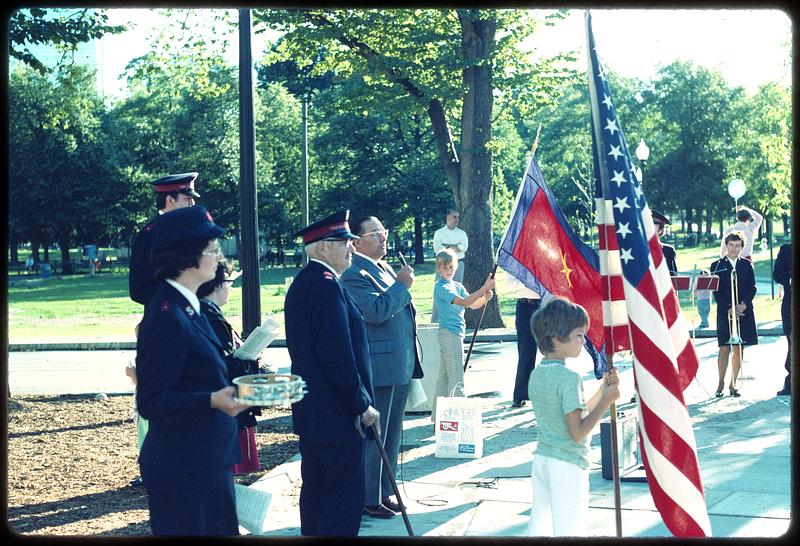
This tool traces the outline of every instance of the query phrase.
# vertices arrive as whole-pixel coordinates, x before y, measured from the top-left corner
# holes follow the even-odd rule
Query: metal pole
[[[260,286],[258,254],[258,221],[257,217],[255,148],[251,40],[251,15],[249,9],[239,9],[239,93],[240,167],[241,232],[241,247],[239,251],[239,259],[243,272],[242,308],[243,314],[243,332],[245,336],[261,324],[260,309]]]
[[[770,256],[770,270],[771,290],[771,299],[775,300],[775,281],[771,272],[774,270],[773,251],[772,237],[773,239],[771,216],[767,216],[767,230],[768,244]]]
[[[309,215],[309,180],[308,157],[308,97],[304,94],[301,101],[302,111],[302,145],[301,162],[303,177],[303,185],[301,205],[302,207],[302,225],[306,226],[310,224]],[[303,264],[304,266],[308,263],[308,259],[305,248],[303,245]]]
[[[472,337],[465,360],[464,365],[464,371],[466,371],[468,367],[469,360],[471,355],[478,331],[486,310],[486,304],[481,309],[481,313],[478,321],[474,329]],[[498,265],[499,264],[495,263],[491,272],[491,278],[494,278],[495,276]]]

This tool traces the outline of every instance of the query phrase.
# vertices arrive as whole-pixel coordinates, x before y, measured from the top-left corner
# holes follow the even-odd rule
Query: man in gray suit
[[[388,472],[395,473],[403,425],[404,412],[411,378],[423,377],[417,350],[415,310],[409,290],[414,281],[413,269],[405,264],[397,273],[386,263],[381,260],[387,253],[387,231],[376,217],[366,217],[353,223],[353,227],[359,238],[355,241],[351,267],[342,274],[341,280],[363,315],[368,337],[375,395],[374,406],[380,413],[382,436],[381,440],[392,466],[390,470],[383,468],[382,459],[374,442],[367,447],[366,462],[366,493],[364,515],[384,519],[394,517],[400,510],[399,504],[389,496],[392,492]]]

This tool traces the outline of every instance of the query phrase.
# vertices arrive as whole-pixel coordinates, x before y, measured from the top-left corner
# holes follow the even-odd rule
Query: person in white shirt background
[[[724,230],[720,247],[720,258],[726,257],[727,251],[724,241],[728,234],[738,231],[741,232],[746,236],[745,241],[745,245],[741,252],[740,257],[747,259],[752,261],[751,257],[753,248],[753,243],[760,227],[763,221],[763,216],[756,211],[742,205],[736,207],[736,214],[737,222]]]
[[[438,254],[441,250],[447,248],[451,249],[455,252],[458,259],[458,263],[453,280],[463,283],[464,266],[463,262],[469,243],[467,234],[461,229],[457,227],[460,220],[460,214],[458,210],[452,208],[447,210],[446,217],[446,225],[439,229],[434,233],[433,244],[434,254]],[[438,323],[437,308],[433,306],[431,321],[433,323]],[[433,284],[440,278],[437,271]]]

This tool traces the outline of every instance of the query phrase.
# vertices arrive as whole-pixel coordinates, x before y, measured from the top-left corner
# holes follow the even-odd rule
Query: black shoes
[[[140,487],[144,485],[141,477],[137,477],[129,482],[129,485],[135,487]]]
[[[393,501],[387,496],[382,498],[382,505],[394,512],[397,513],[401,512],[401,508],[399,503]]]
[[[511,405],[511,407],[516,408],[520,408],[526,405],[526,401],[524,400],[514,400]]]
[[[718,398],[722,397],[723,395],[722,390],[717,390],[715,393],[715,397]]]
[[[738,389],[731,387],[729,387],[730,396],[735,397],[740,397],[741,395]]]
[[[363,514],[374,518],[381,519],[390,519],[397,514],[382,504],[375,506],[364,506],[363,510]]]
[[[791,391],[786,389],[781,389],[783,390],[777,391],[777,396],[789,396],[791,395]]]

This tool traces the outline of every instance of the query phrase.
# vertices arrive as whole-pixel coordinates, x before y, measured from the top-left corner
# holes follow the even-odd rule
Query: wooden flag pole
[[[621,498],[619,466],[618,436],[617,431],[617,415],[616,402],[612,402],[609,409],[610,413],[611,442],[612,456],[612,474],[614,490],[615,523],[616,533],[616,537],[622,537]],[[613,354],[607,354],[607,361],[609,371],[613,369]]]
[[[474,329],[472,337],[465,360],[463,369],[466,371],[468,367],[469,360],[471,355],[478,331],[486,310],[487,305],[483,305],[481,309],[481,313],[478,321]],[[496,271],[498,266],[496,260],[490,274],[490,278],[495,278]]]

